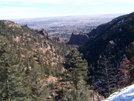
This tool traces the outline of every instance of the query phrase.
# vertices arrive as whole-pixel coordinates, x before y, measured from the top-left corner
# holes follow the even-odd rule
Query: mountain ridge
[[[79,51],[84,54],[84,58],[88,61],[89,67],[89,76],[91,76],[91,78],[88,82],[92,85],[95,91],[99,92],[99,94],[101,94],[106,97],[113,91],[116,89],[124,87],[132,83],[133,79],[133,75],[132,77],[133,72],[132,68],[134,64],[130,61],[134,61],[133,60],[134,55],[132,54],[133,52],[133,48],[134,48],[132,43],[134,42],[134,13],[132,13],[118,17],[107,23],[100,26],[105,27],[99,33],[94,35],[94,33],[91,35],[93,35],[88,42],[83,45],[79,47]],[[99,25],[98,27],[96,28],[99,28]],[[109,26],[104,26],[107,25]]]
[[[98,100],[103,99],[103,97],[107,98],[110,94],[118,89],[120,89],[133,83],[134,79],[134,33],[134,13],[120,16],[105,24],[98,26],[97,29],[90,32],[91,36],[89,36],[89,33],[85,35],[73,35],[76,36],[75,41],[76,43],[82,45],[77,49],[70,50],[70,47],[73,48],[73,46],[69,46],[63,43],[58,43],[54,41],[49,37],[47,32],[43,29],[39,30],[30,29],[27,25],[20,26],[13,22],[4,20],[0,21],[0,74],[0,86],[3,87],[0,91],[1,96],[0,100],[3,101],[6,99],[9,100],[19,100],[23,101],[27,100],[32,101],[48,101],[53,99],[57,101],[62,100],[76,100],[81,101]],[[79,54],[78,50],[82,53],[84,54]],[[80,36],[84,37],[80,40]],[[82,43],[84,39],[85,43]]]
[[[45,101],[52,95],[53,97],[57,96],[55,91],[57,90],[58,92],[59,88],[55,89],[54,90],[53,85],[56,85],[59,79],[60,72],[61,73],[65,71],[63,64],[65,60],[64,55],[66,55],[69,51],[69,47],[62,43],[58,43],[48,38],[49,37],[45,30],[41,30],[41,31],[30,29],[27,25],[23,25],[21,26],[11,21],[4,20],[0,20],[0,65],[1,63],[0,70],[0,97],[1,95],[0,100],[3,101],[8,100],[27,101]]]

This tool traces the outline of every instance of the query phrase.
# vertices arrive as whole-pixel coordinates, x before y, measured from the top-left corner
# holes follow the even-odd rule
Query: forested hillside
[[[98,92],[102,95],[106,97],[115,90],[119,88],[121,88],[132,83],[134,78],[133,66],[134,64],[133,60],[134,56],[134,13],[132,13],[130,14],[121,16],[112,20],[112,21],[101,26],[103,26],[107,25],[105,28],[105,30],[101,30],[98,34],[93,36],[89,42],[79,48],[80,52],[81,52],[85,55],[84,56],[88,62],[89,66],[89,76],[91,77],[88,82],[89,82],[90,85],[92,85],[93,89]]]
[[[20,26],[10,21],[0,21],[0,101],[44,101],[52,94],[56,92],[52,89],[57,81],[58,81],[58,77],[64,70],[62,63],[65,61],[64,56],[65,54],[69,52],[69,49],[65,44],[57,43],[49,39],[47,39],[36,30],[33,30],[29,28],[25,24],[24,26]]]
[[[134,80],[134,13],[129,14],[118,17],[107,23],[99,26],[86,35],[88,38],[83,45],[82,41],[80,47],[71,45],[68,45],[64,43],[58,43],[52,39],[44,29],[40,30],[35,30],[31,29],[26,25],[21,26],[11,21],[1,20],[0,23],[0,101],[100,101],[108,96],[115,91],[129,85],[133,84]],[[79,37],[76,37],[75,40],[78,38],[81,40],[79,34]]]
[[[52,40],[52,38],[48,36],[47,32],[43,29],[38,31],[39,30],[35,30],[31,29],[26,25],[20,26],[11,21],[2,20],[1,22],[0,20],[0,101],[64,101],[62,100],[71,101],[87,101],[92,100],[92,93],[89,89],[91,88],[87,85],[87,76],[88,68],[87,61],[82,58],[83,54],[80,54],[78,50],[74,48],[74,49],[67,45],[63,43],[58,43]]]

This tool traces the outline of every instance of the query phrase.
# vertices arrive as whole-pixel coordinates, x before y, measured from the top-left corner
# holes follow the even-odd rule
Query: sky
[[[134,0],[0,0],[0,20],[5,19],[13,19],[30,18],[37,18],[44,17],[61,16],[65,16],[82,15],[96,15],[103,14],[127,14],[133,12],[134,12]]]

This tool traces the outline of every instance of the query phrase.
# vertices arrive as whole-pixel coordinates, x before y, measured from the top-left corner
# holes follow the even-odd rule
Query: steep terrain
[[[56,95],[56,90],[53,85],[56,85],[59,78],[60,73],[64,72],[63,64],[65,60],[64,56],[68,53],[69,49],[66,45],[61,43],[57,43],[51,40],[45,30],[35,30],[31,29],[26,25],[20,26],[11,21],[7,21],[4,20],[0,21],[0,100],[3,101],[7,100],[10,101],[46,101],[46,100],[51,98],[52,100]]]
[[[86,58],[90,67],[89,68],[89,76],[91,77],[88,82],[93,86],[93,89],[101,94],[106,97],[116,89],[119,88],[121,88],[129,84],[133,81],[133,74],[134,74],[132,69],[134,64],[133,60],[134,54],[133,55],[134,46],[133,48],[134,36],[134,13],[130,13],[132,14],[125,15],[118,17],[107,23],[99,26],[94,30],[89,33],[90,40],[82,46],[79,49],[79,51],[83,53],[85,58]]]
[[[95,29],[90,32],[91,33],[81,35],[73,34],[69,42],[70,44],[74,44],[81,45],[77,51],[77,49],[70,50],[69,46],[65,44],[61,43],[57,43],[58,39],[53,40],[44,29],[39,30],[35,30],[31,29],[26,25],[20,26],[11,21],[6,21],[4,20],[0,21],[0,100],[3,101],[97,101],[107,97],[115,91],[133,83],[134,81],[134,13],[129,14],[121,16],[116,18],[109,22],[99,26]],[[77,52],[80,51],[81,53]]]
[[[26,25],[20,26],[11,21],[2,20],[0,23],[0,101],[66,101],[96,101],[99,99],[104,99],[96,91],[95,94],[87,83],[87,74],[88,68],[87,61],[82,58],[83,55],[79,53],[78,49],[71,50],[66,44],[54,42],[48,34],[44,29],[39,30],[35,30],[31,29]],[[66,55],[66,60],[65,58]]]
[[[114,50],[115,50],[116,47],[117,49],[117,45],[119,49],[123,49],[126,45],[130,45],[133,40],[133,35],[134,27],[133,29],[134,21],[133,23],[134,18],[134,14],[133,13],[129,15],[125,15],[117,18],[106,24],[106,25],[110,25],[105,28],[107,29],[103,28],[104,29],[106,29],[101,31],[100,31],[93,36],[96,36],[81,48],[84,52],[84,54],[89,54],[91,53],[93,56],[92,51],[95,55],[95,58],[97,59],[100,58],[96,55],[101,55],[99,54],[103,52],[101,51],[105,51],[108,50],[112,52],[111,49]],[[92,61],[95,59],[90,59],[90,58],[89,56],[90,61]],[[99,27],[98,26],[96,30],[98,30]],[[103,26],[102,24],[101,26]],[[98,50],[99,48],[99,52]],[[90,52],[88,52],[89,50]],[[90,36],[90,33],[89,34]]]
[[[84,34],[76,34],[72,33],[71,37],[68,43],[68,44],[75,45],[83,45],[81,44],[85,43],[89,41],[89,39],[88,35]]]
[[[10,21],[1,21],[0,23],[1,23],[0,27],[1,29],[0,31],[1,37],[6,37],[9,42],[10,42],[12,49],[15,49],[16,53],[15,54],[20,55],[20,58],[27,59],[31,57],[33,57],[34,61],[38,62],[37,63],[41,62],[46,65],[49,65],[53,67],[57,66],[57,63],[62,63],[64,61],[63,54],[66,54],[67,51],[65,50],[66,48],[65,44],[60,44],[53,41],[49,38],[48,34],[44,29],[40,30],[39,31],[30,29],[27,25],[21,26],[18,25]],[[20,51],[20,53],[18,53],[16,52]],[[40,54],[40,58],[39,56]]]
[[[128,16],[126,15],[118,17],[109,22],[99,25],[96,29],[90,30],[92,31],[88,33],[83,35],[79,34],[77,35],[80,36],[76,38],[76,37],[73,33],[72,36],[69,42],[68,43],[70,44],[82,45],[83,44],[87,42],[87,39],[90,40],[101,34],[101,35],[105,33],[104,39],[105,37],[106,39],[107,35],[109,36],[109,37],[118,31],[119,32],[124,31],[120,28],[127,25],[127,24],[131,24],[129,22],[132,20],[128,18],[131,18],[129,17],[134,15],[133,14],[132,12],[130,15],[131,16]],[[87,37],[86,41],[82,41],[84,35],[85,36]],[[80,43],[80,44],[79,43],[79,42],[76,41],[80,41]],[[105,32],[107,31],[107,33]],[[110,34],[106,34],[108,33]],[[75,40],[72,40],[73,39]]]

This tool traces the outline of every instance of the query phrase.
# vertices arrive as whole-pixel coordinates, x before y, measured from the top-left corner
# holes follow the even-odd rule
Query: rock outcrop
[[[77,45],[81,45],[89,41],[89,36],[86,34],[76,34],[72,33],[71,37],[68,43],[69,44]]]
[[[53,40],[52,39],[48,34],[46,30],[42,29],[40,31],[39,29],[39,34],[43,37],[47,39]]]
[[[76,34],[72,33],[71,37],[68,43],[69,44],[82,45],[89,41],[89,39],[91,39],[95,36],[100,34],[106,30],[109,26],[111,24],[107,23],[105,24],[100,25],[95,29],[93,29],[90,33],[86,34]]]
[[[88,34],[89,37],[93,36],[98,35],[103,32],[108,28],[109,24],[110,23],[106,23],[106,24],[99,25],[96,29],[94,29],[89,33]]]
[[[133,17],[129,19],[129,17],[133,16],[134,14],[134,13],[132,13],[128,16],[120,16],[107,23],[99,25],[96,29],[94,29],[90,32],[86,34],[72,34],[72,35],[69,42],[67,43],[72,44],[81,45],[85,43],[90,39],[90,40],[94,38],[96,36],[100,34],[104,34],[103,37],[104,41],[105,40],[110,37],[117,32],[122,32],[122,29],[121,29],[124,25],[125,27],[127,23],[132,23],[130,22],[134,19]]]

